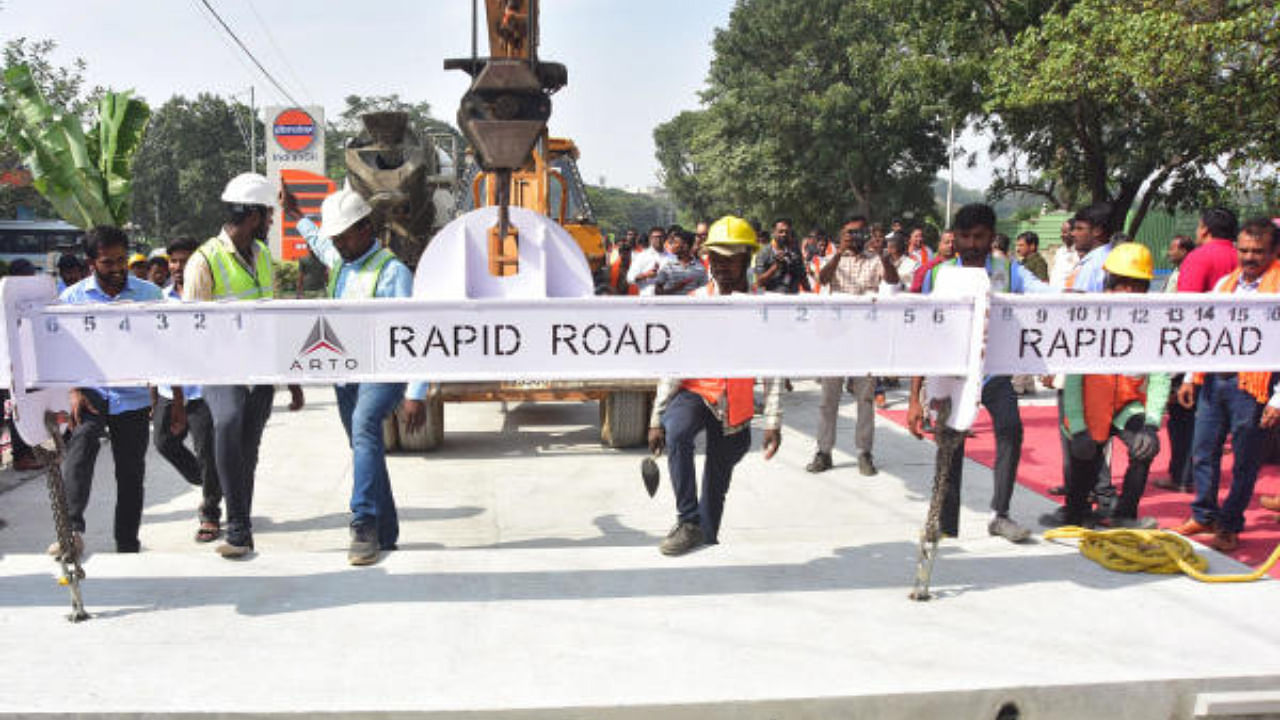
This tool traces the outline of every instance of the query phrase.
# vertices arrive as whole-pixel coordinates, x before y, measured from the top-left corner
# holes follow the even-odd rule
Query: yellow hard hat
[[[1153,257],[1147,246],[1134,242],[1125,242],[1118,245],[1111,250],[1106,259],[1103,267],[1108,273],[1125,277],[1150,281],[1153,277]]]
[[[130,256],[127,263],[130,267],[138,263],[147,263],[147,257],[140,253],[135,253]]]
[[[746,252],[753,252],[760,247],[754,229],[746,220],[735,216],[725,216],[714,222],[709,228],[707,238],[703,245],[708,251],[723,255],[729,255]]]

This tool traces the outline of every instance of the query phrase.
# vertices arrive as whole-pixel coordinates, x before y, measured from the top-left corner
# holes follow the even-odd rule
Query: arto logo
[[[348,357],[347,350],[326,318],[320,317],[316,321],[290,366],[290,371],[302,372],[353,371],[359,368],[360,363],[356,358]]]
[[[321,316],[316,322],[303,345],[299,356],[306,356],[321,350],[328,350],[336,354],[345,355],[346,351],[333,329],[326,319]]]
[[[299,152],[307,149],[316,139],[316,127],[315,122],[311,115],[300,109],[293,108],[282,111],[273,122],[272,132],[277,144],[283,149],[290,152]]]

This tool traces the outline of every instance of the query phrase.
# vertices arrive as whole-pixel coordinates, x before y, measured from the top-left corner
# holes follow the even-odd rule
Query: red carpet
[[[1062,484],[1061,455],[1057,426],[1057,411],[1055,406],[1024,406],[1020,408],[1024,429],[1024,439],[1017,483],[1060,504],[1061,498],[1048,495],[1048,488]],[[1264,465],[1256,485],[1254,499],[1246,513],[1246,529],[1240,536],[1240,548],[1230,556],[1255,568],[1267,559],[1280,540],[1280,526],[1276,514],[1261,508],[1257,499],[1263,495],[1280,494],[1280,468]],[[1161,452],[1153,464],[1146,492],[1140,506],[1140,514],[1157,518],[1162,528],[1175,526],[1189,517],[1192,495],[1167,491],[1153,486],[1157,478],[1167,479],[1168,455],[1167,436],[1161,431]],[[973,429],[976,435],[966,442],[966,457],[991,468],[995,457],[994,438],[989,415],[983,409]],[[1122,484],[1122,477],[1128,461],[1124,444],[1112,442],[1112,469],[1117,491]],[[1226,455],[1224,461],[1221,498],[1225,499],[1231,476],[1231,455]],[[881,410],[881,415],[905,427],[906,410]],[[1037,518],[1019,518],[1035,530]],[[1280,562],[1269,574],[1280,580]],[[1209,536],[1198,536],[1197,540],[1207,543]]]

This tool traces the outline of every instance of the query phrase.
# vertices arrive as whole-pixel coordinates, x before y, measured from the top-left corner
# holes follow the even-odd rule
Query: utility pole
[[[257,109],[253,104],[253,85],[248,87],[248,172],[257,173]],[[951,191],[947,190],[947,213],[951,214]]]
[[[949,160],[949,175],[947,188],[946,205],[946,214],[944,220],[944,226],[949,226],[951,222],[953,198],[954,172],[955,136],[955,120],[951,121],[950,140],[948,148]]]

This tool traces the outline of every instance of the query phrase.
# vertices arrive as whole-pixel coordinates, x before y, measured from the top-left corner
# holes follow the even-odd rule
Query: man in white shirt
[[[656,291],[656,276],[663,263],[674,257],[665,251],[664,244],[667,233],[663,228],[655,226],[650,229],[648,234],[649,246],[642,251],[632,253],[631,262],[627,275],[628,283],[637,287],[640,295],[654,295]]]
[[[1080,258],[1079,254],[1074,248],[1074,236],[1072,232],[1073,225],[1071,221],[1065,221],[1061,229],[1061,246],[1055,251],[1049,275],[1049,284],[1056,288],[1062,288],[1071,272],[1079,262]]]

